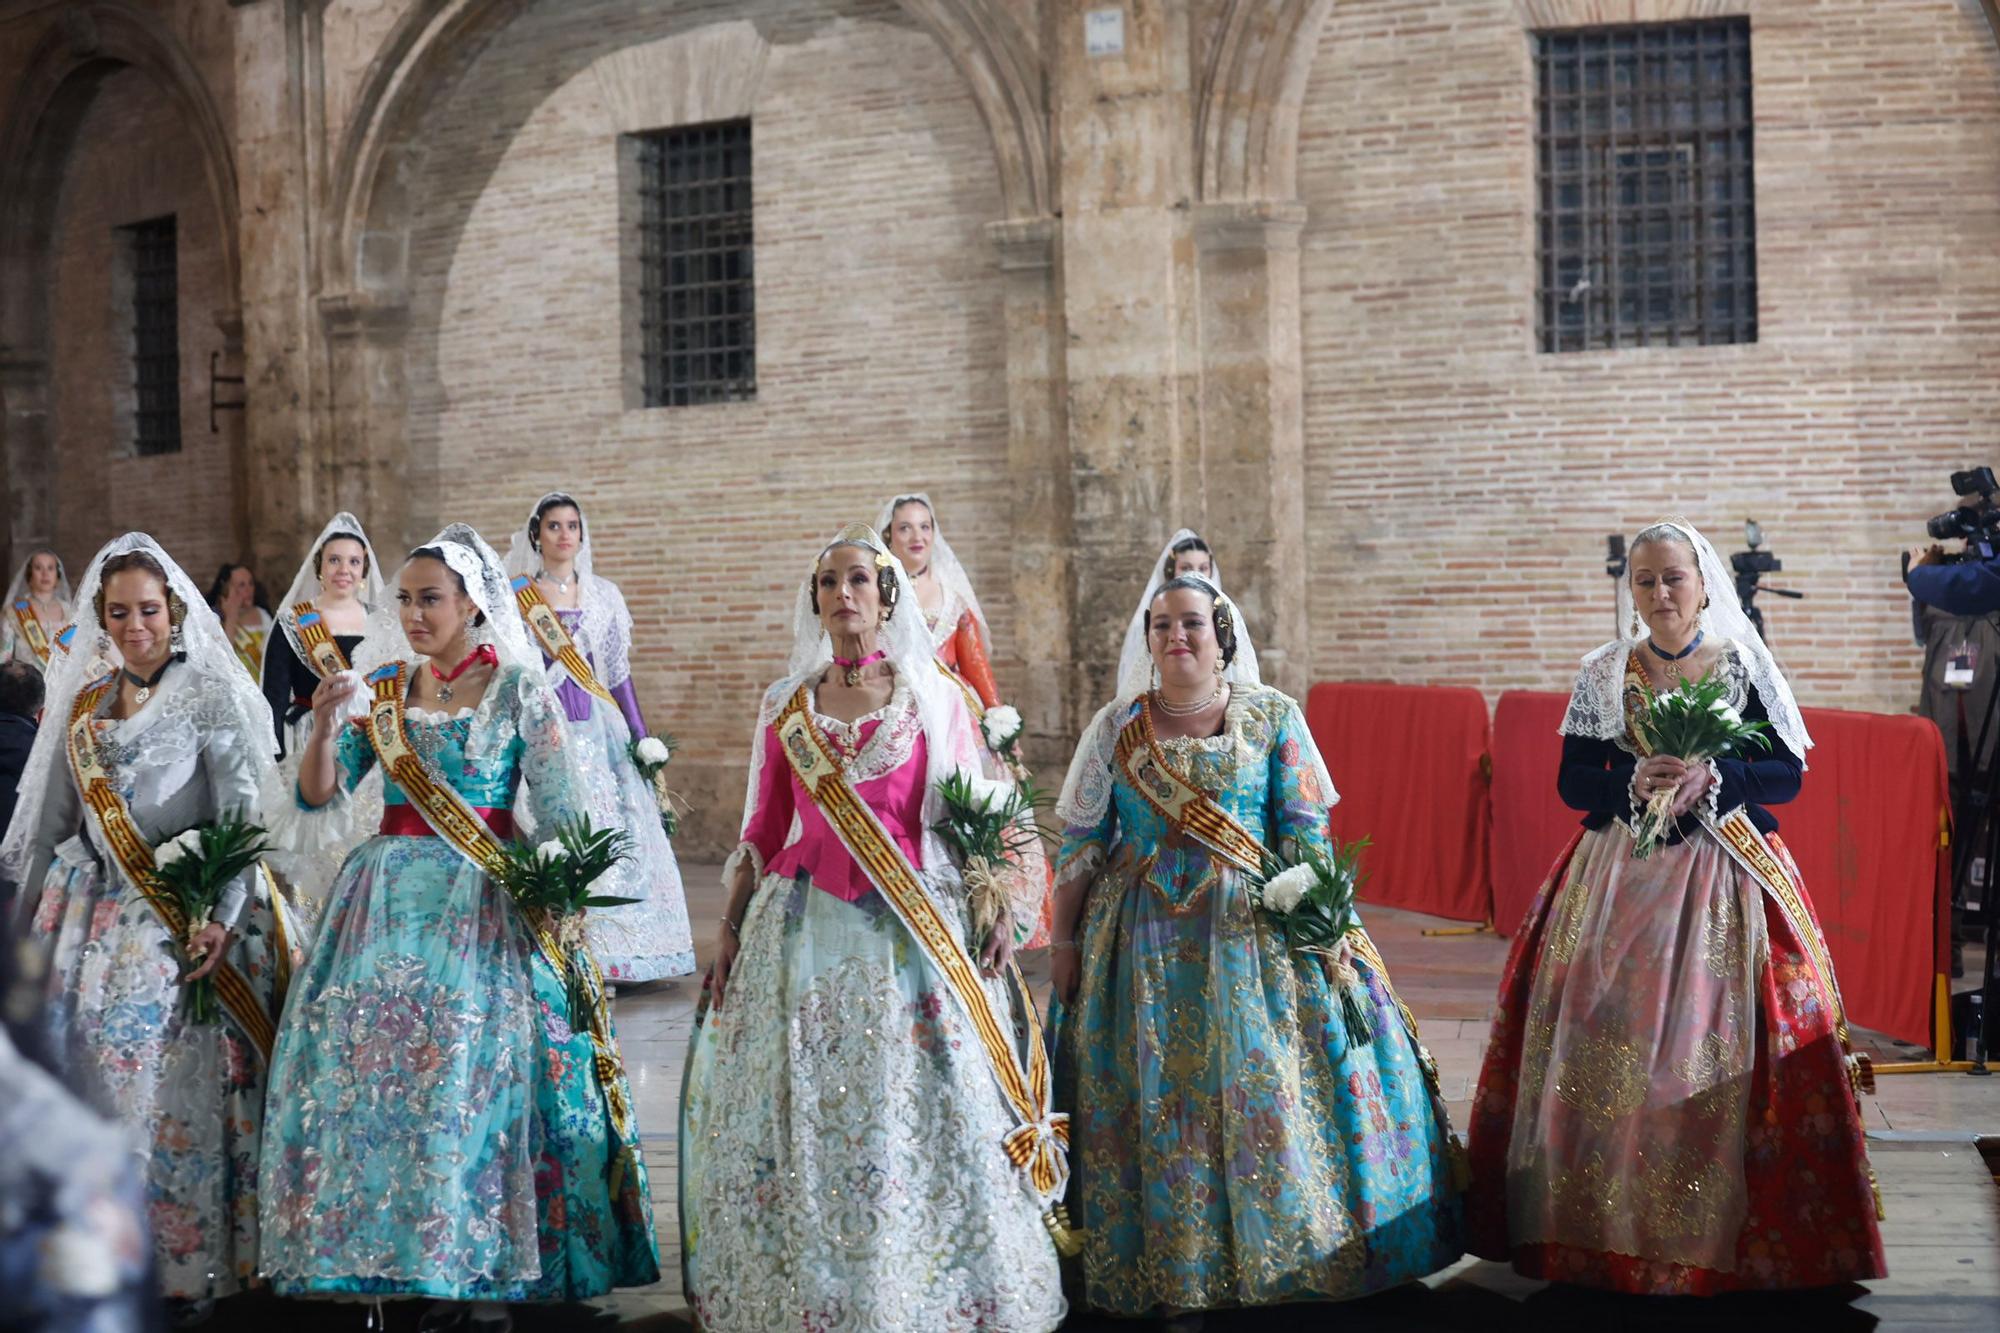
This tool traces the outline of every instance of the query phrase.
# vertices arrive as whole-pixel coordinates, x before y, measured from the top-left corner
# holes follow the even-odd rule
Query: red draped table
[[[1307,698],[1307,721],[1342,798],[1329,819],[1333,836],[1343,842],[1368,836],[1372,844],[1363,857],[1365,901],[1467,921],[1487,921],[1491,912],[1486,764],[1489,734],[1484,697],[1474,689],[1345,683],[1315,685]]]

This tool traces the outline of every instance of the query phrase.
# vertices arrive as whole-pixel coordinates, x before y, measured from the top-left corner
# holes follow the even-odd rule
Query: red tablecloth
[[[1558,731],[1567,704],[1568,694],[1511,691],[1503,694],[1496,705],[1493,724],[1492,835],[1493,920],[1497,931],[1510,937],[1518,927],[1556,858],[1579,829],[1580,814],[1563,805],[1555,793],[1562,741]]]
[[[1808,708],[1804,717],[1815,742],[1799,799],[1773,809],[1823,925],[1852,1022],[1930,1047],[1935,978],[1947,955],[1949,855],[1938,846],[1941,814],[1950,800],[1942,741],[1932,724],[1915,717]],[[1509,692],[1498,702],[1493,731],[1493,857],[1494,921],[1507,934],[1516,928],[1555,859],[1577,827],[1578,814],[1563,806],[1554,789],[1565,695]]]
[[[1332,812],[1331,827],[1338,840],[1372,839],[1362,863],[1368,878],[1362,893],[1364,900],[1467,921],[1486,921],[1491,909],[1487,835],[1489,826],[1487,782],[1484,767],[1490,737],[1483,695],[1471,689],[1340,683],[1313,686],[1307,702],[1307,720],[1343,798]]]

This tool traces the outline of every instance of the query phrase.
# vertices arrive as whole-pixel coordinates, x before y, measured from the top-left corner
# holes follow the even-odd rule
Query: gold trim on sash
[[[612,707],[618,707],[617,701],[597,679],[589,664],[562,623],[555,609],[546,601],[532,578],[522,574],[512,579],[512,586],[520,612],[546,654],[560,664],[577,685]]]
[[[48,635],[34,611],[30,599],[23,598],[13,603],[12,612],[19,626],[22,637],[43,665],[49,661],[52,649]]]
[[[312,602],[299,602],[292,609],[295,627],[305,663],[323,680],[350,669],[350,663],[326,625],[323,616]]]
[[[110,674],[79,693],[68,720],[67,751],[72,773],[86,806],[94,813],[103,839],[126,878],[152,908],[175,944],[186,938],[189,923],[177,900],[154,885],[155,849],[141,835],[98,750],[92,724],[94,712],[117,678]],[[275,1039],[275,1022],[242,973],[225,959],[209,977],[224,1009],[268,1066]]]
[[[940,975],[981,1040],[991,1070],[1016,1123],[1000,1145],[1046,1211],[1044,1218],[1059,1248],[1074,1247],[1066,1216],[1054,1209],[1068,1181],[1069,1116],[1050,1110],[1050,1071],[1039,1019],[1017,967],[1010,965],[1007,978],[1022,999],[1028,1025],[1026,1070],[1008,1028],[996,1014],[966,945],[929,896],[912,865],[847,780],[835,751],[811,718],[811,686],[802,684],[773,724],[795,775]]]
[[[377,668],[367,678],[373,694],[366,732],[382,766],[434,832],[489,878],[496,878],[505,867],[505,851],[494,832],[453,788],[437,779],[412,746],[406,728],[405,705],[407,666],[400,659]],[[571,974],[578,959],[584,966],[583,975],[592,998],[587,1027],[593,1046],[593,1061],[609,1120],[621,1144],[612,1154],[610,1187],[614,1200],[619,1197],[626,1172],[636,1169],[626,1145],[635,1138],[632,1111],[625,1095],[622,1057],[612,1033],[601,973],[587,945],[571,955],[550,923],[524,911],[519,916],[553,970],[562,978]]]
[[[1142,699],[1138,714],[1122,729],[1116,744],[1116,760],[1131,786],[1168,823],[1192,836],[1242,870],[1261,876],[1272,854],[1208,795],[1176,771],[1160,750],[1151,720],[1149,704]]]

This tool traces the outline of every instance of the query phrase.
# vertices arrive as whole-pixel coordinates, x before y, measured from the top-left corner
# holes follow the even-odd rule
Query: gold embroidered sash
[[[324,622],[324,618],[312,602],[299,602],[292,608],[299,643],[303,650],[302,655],[308,666],[323,680],[350,669],[350,663]]]
[[[156,886],[154,849],[140,833],[99,752],[92,724],[95,710],[112,687],[116,674],[104,677],[77,695],[68,720],[67,751],[72,773],[86,806],[95,816],[100,834],[127,880],[149,904],[176,946],[186,939],[189,923],[176,897]],[[223,1009],[268,1065],[275,1038],[275,1021],[241,972],[225,959],[210,976]],[[289,943],[282,933],[275,946],[282,956]],[[276,894],[271,895],[276,910]]]
[[[373,696],[368,721],[368,737],[383,767],[432,830],[489,878],[499,878],[507,862],[501,841],[458,792],[433,774],[409,741],[405,708],[407,665],[396,660],[375,669],[367,677]],[[553,925],[535,913],[521,912],[521,919],[558,978],[570,975],[579,964],[592,998],[587,1028],[593,1044],[593,1062],[611,1125],[621,1144],[613,1153],[611,1187],[614,1200],[620,1195],[622,1173],[635,1168],[626,1145],[633,1140],[632,1111],[626,1099],[622,1058],[614,1039],[600,971],[588,948],[567,949]]]
[[[532,578],[523,575],[514,577],[511,584],[520,611],[545,653],[559,664],[577,685],[612,707],[618,707],[617,701],[597,679],[589,664],[562,623],[555,609],[546,601]]]
[[[1196,839],[1240,869],[1259,876],[1276,857],[1206,793],[1173,768],[1160,749],[1151,721],[1149,704],[1142,699],[1139,712],[1121,731],[1115,748],[1116,762],[1134,790],[1170,825]]]
[[[1002,1147],[1046,1211],[1059,1200],[1068,1181],[1069,1116],[1050,1110],[1050,1072],[1040,1021],[1017,967],[1010,964],[1007,978],[1022,1001],[1028,1024],[1026,1069],[1007,1026],[995,1011],[966,945],[930,897],[910,862],[847,780],[836,751],[811,718],[811,685],[801,685],[775,722],[781,745],[795,775],[933,966],[980,1039],[1015,1125],[1002,1139]],[[1045,1211],[1045,1221],[1062,1242],[1055,1216]]]
[[[12,613],[19,627],[21,636],[35,654],[38,660],[44,664],[48,663],[51,653],[51,644],[48,636],[33,608],[29,599],[24,598],[16,601],[12,607]]]

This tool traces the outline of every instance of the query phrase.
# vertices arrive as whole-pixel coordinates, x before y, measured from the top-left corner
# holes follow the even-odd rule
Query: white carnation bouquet
[[[599,829],[580,817],[557,826],[557,836],[533,847],[519,841],[504,848],[505,863],[495,878],[519,908],[537,927],[548,929],[563,944],[570,957],[569,975],[565,979],[572,1027],[581,1027],[596,1001],[586,969],[579,963],[585,913],[589,908],[621,906],[637,899],[591,893],[591,886],[618,863],[630,858],[632,838],[621,829]]]
[[[678,817],[675,794],[666,785],[664,774],[678,745],[673,735],[663,734],[634,738],[628,748],[628,753],[643,778],[653,789],[664,833],[670,838],[678,832]]]
[[[1684,680],[1672,691],[1659,692],[1642,685],[1643,707],[1634,721],[1634,729],[1653,754],[1675,757],[1694,765],[1743,751],[1753,744],[1769,750],[1768,722],[1746,722],[1727,701],[1727,683],[1712,672],[1695,681]],[[1642,860],[1663,844],[1674,824],[1672,808],[1680,786],[1654,793],[1637,819],[1633,856]]]
[[[1026,778],[1025,769],[1019,753],[1019,743],[1024,731],[1024,722],[1017,710],[1011,706],[1003,704],[986,710],[980,720],[981,732],[987,747],[1005,763],[1017,778]]]
[[[1374,1040],[1373,1007],[1362,978],[1353,966],[1346,935],[1361,928],[1353,906],[1362,878],[1359,855],[1370,844],[1366,837],[1323,853],[1310,845],[1298,848],[1299,862],[1287,868],[1271,862],[1253,891],[1259,907],[1278,920],[1291,950],[1326,958],[1340,1001],[1343,1023],[1351,1044],[1365,1044]]]
[[[163,945],[180,963],[188,1022],[212,1025],[222,1017],[212,975],[192,982],[184,979],[203,962],[189,951],[194,938],[206,925],[225,888],[266,854],[265,830],[238,811],[225,811],[211,822],[188,829],[157,848],[149,889],[177,903],[186,922],[186,939],[163,941]]]

